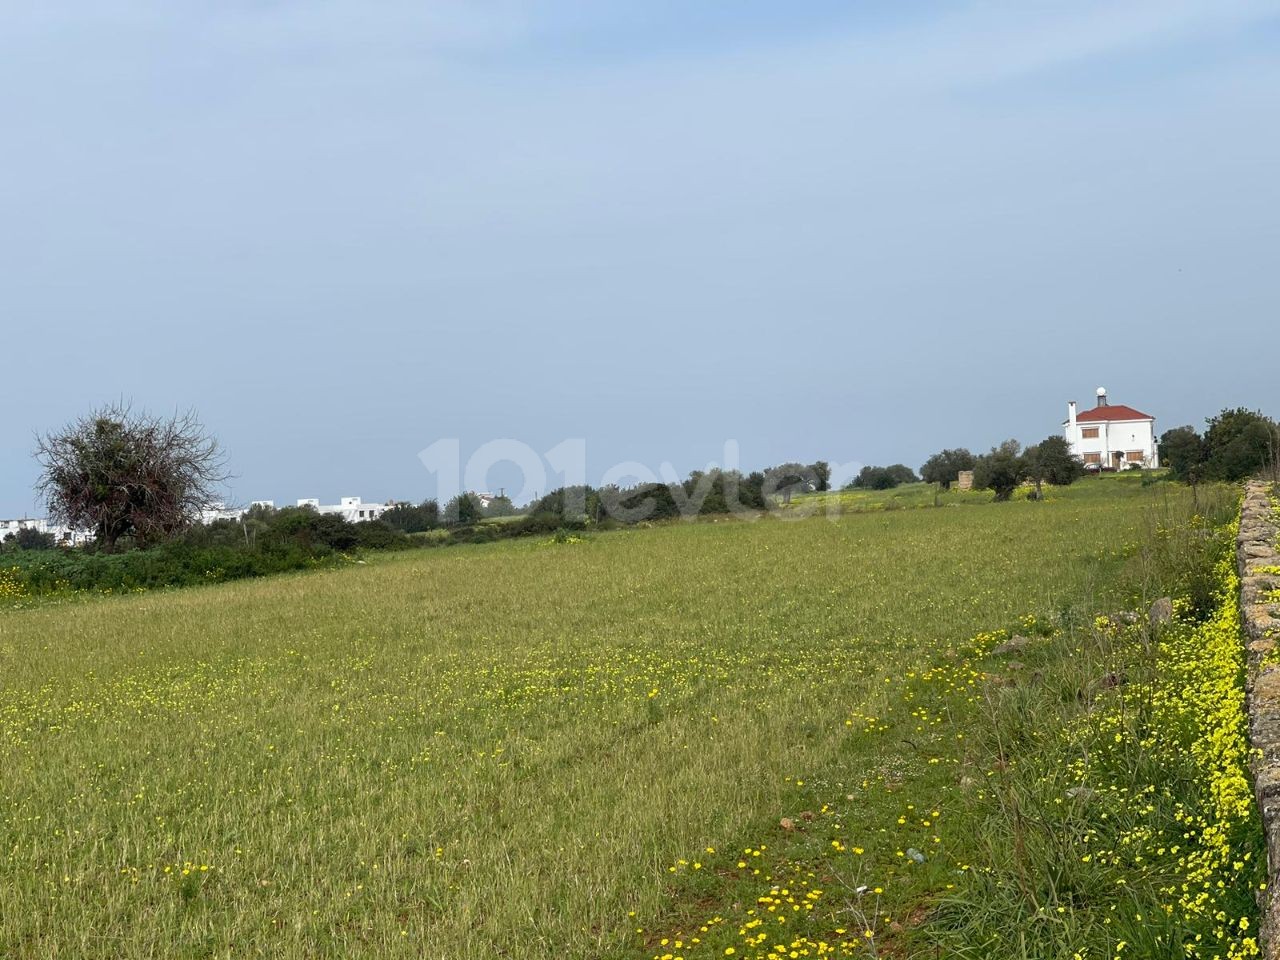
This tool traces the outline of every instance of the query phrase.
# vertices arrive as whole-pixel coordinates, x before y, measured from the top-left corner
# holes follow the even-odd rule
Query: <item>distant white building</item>
[[[1154,417],[1122,404],[1110,405],[1105,387],[1098,387],[1096,407],[1079,413],[1075,401],[1068,402],[1068,415],[1064,425],[1064,434],[1073,454],[1081,459],[1089,470],[1122,470],[1133,466],[1155,468],[1159,466],[1159,460]]]
[[[239,508],[228,507],[223,503],[219,502],[201,511],[199,519],[201,523],[207,525],[219,520],[228,520],[232,521],[239,520],[245,511]]]
[[[226,520],[235,521],[240,519],[247,513],[247,509],[235,507],[228,507],[223,503],[219,502],[201,511],[199,521],[203,524],[207,525],[219,520]],[[270,509],[274,509],[274,502],[270,500],[256,500],[251,502],[250,509],[254,507],[264,507]]]
[[[73,546],[91,542],[94,538],[93,533],[52,524],[44,518],[21,518],[17,519],[0,519],[0,542],[24,529],[34,529],[42,533],[52,533],[59,544]],[[308,506],[323,514],[341,514],[347,521],[355,523],[376,519],[393,506],[393,504],[365,503],[358,497],[343,497],[337,505],[322,505],[318,499],[305,499],[296,501],[298,506]],[[200,512],[199,522],[208,525],[220,520],[237,521],[247,513],[249,508],[230,507],[223,503],[216,503]],[[251,507],[275,508],[272,500],[256,500],[251,502]]]
[[[383,513],[392,508],[393,504],[367,503],[358,497],[342,497],[340,503],[331,505],[322,504],[318,498],[304,498],[296,500],[296,506],[312,509],[321,514],[339,514],[350,522],[355,523],[377,519]],[[236,508],[228,507],[223,504],[217,504],[201,512],[201,523],[208,524],[220,520],[238,520],[249,511],[244,508]],[[251,502],[251,507],[263,507],[274,510],[274,500],[256,500]]]
[[[0,519],[0,542],[10,536],[16,536],[19,531],[26,529],[32,529],[42,533],[52,534],[58,544],[72,546],[93,541],[93,532],[76,530],[71,528],[54,524],[43,518],[20,518],[18,519]]]
[[[322,505],[318,499],[300,499],[295,503],[299,507],[309,507],[323,514],[340,514],[348,521],[354,523],[377,519],[381,514],[390,509],[390,505],[379,503],[365,503],[358,497],[342,497],[340,503],[336,505]]]

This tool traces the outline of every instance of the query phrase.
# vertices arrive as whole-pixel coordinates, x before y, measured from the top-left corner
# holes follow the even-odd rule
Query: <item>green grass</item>
[[[596,957],[745,955],[740,926],[779,877],[800,901],[787,930],[835,943],[857,924],[873,927],[875,950],[909,950],[922,906],[965,879],[960,864],[983,851],[971,829],[989,814],[966,798],[990,757],[977,734],[973,638],[1033,614],[1071,622],[1124,601],[1155,511],[1182,507],[1183,491],[1126,477],[1083,482],[1046,503],[691,524],[597,535],[582,543],[526,541],[380,557],[361,567],[5,613],[0,627],[0,957],[386,956],[468,958]],[[908,846],[927,853],[922,865],[905,856]]]
[[[991,490],[961,490],[956,487],[943,491],[931,483],[908,483],[888,490],[845,489],[795,496],[785,508],[796,512],[851,513],[948,506],[990,504],[995,498]],[[1076,503],[1095,498],[1110,499],[1119,490],[1129,491],[1132,486],[1163,481],[1168,474],[1164,471],[1136,471],[1119,475],[1113,474],[1088,475],[1069,488],[1042,487],[1046,502],[1065,497]],[[1032,487],[1028,484],[1014,493],[1014,500],[1026,500]]]

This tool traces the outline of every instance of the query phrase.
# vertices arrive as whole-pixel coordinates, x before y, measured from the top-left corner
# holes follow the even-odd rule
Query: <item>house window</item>
[[[1097,453],[1085,453],[1083,459],[1086,464],[1101,464],[1101,454]]]
[[[1141,463],[1144,459],[1142,451],[1128,451],[1126,454],[1127,461],[1131,463]]]
[[[1081,429],[1081,435],[1082,439],[1097,439],[1099,436],[1099,427],[1086,427]]]

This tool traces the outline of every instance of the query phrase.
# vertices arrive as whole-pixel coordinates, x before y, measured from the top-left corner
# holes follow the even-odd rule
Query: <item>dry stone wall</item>
[[[1237,544],[1237,554],[1241,583],[1241,604],[1248,662],[1247,695],[1251,744],[1259,751],[1254,761],[1255,794],[1262,817],[1268,852],[1268,883],[1264,901],[1261,934],[1267,960],[1280,960],[1280,648],[1280,537],[1272,483],[1251,480],[1246,487]]]

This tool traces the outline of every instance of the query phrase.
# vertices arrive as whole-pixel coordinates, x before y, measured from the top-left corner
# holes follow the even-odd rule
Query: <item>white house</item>
[[[348,522],[357,523],[363,521],[376,519],[384,512],[390,508],[387,504],[375,503],[364,503],[360,497],[342,497],[339,505],[321,505],[318,499],[298,499],[296,505],[300,507],[309,507],[323,514],[341,514]]]
[[[338,505],[323,505],[318,498],[298,499],[295,505],[299,507],[308,507],[321,514],[339,514],[352,523],[376,519],[394,504],[366,503],[359,497],[343,497]],[[201,512],[201,522],[208,524],[221,519],[238,520],[248,511],[242,508],[228,507],[220,502]],[[254,500],[250,506],[274,508],[274,500]]]
[[[24,529],[32,529],[53,535],[58,543],[64,545],[78,545],[91,541],[94,533],[87,531],[82,531],[54,524],[43,518],[22,518],[20,519],[0,519],[0,542]]]
[[[199,519],[200,523],[207,525],[219,520],[239,520],[245,511],[239,508],[227,507],[223,502],[218,502],[201,511]]]
[[[207,525],[219,520],[239,521],[248,511],[244,508],[228,507],[225,503],[217,502],[200,512],[199,523]],[[251,507],[262,507],[274,509],[274,500],[256,500],[251,502]]]
[[[1092,409],[1079,413],[1075,401],[1068,402],[1068,415],[1064,425],[1064,434],[1073,454],[1081,458],[1089,470],[1120,470],[1136,466],[1156,468],[1159,462],[1154,418],[1129,406],[1109,403],[1105,387],[1097,389],[1097,405]]]

